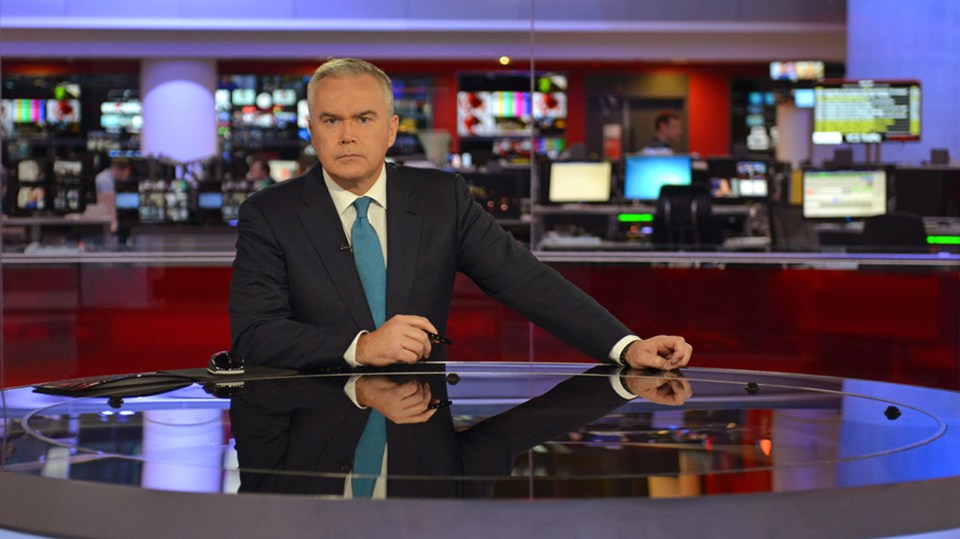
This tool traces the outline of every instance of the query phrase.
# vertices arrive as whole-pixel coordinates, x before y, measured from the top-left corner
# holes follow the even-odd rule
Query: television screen
[[[549,180],[549,201],[553,203],[586,202],[606,202],[610,200],[612,164],[608,162],[555,162],[550,165]]]
[[[17,194],[17,207],[22,210],[31,211],[42,211],[46,209],[46,187],[34,184],[21,184]]]
[[[8,108],[11,111],[13,123],[45,124],[48,111],[46,100],[40,99],[12,99]]]
[[[200,192],[198,198],[198,207],[201,209],[221,209],[223,204],[223,195],[219,192]]]
[[[46,119],[46,123],[62,125],[79,123],[80,119],[80,101],[73,99],[66,99],[56,100],[52,99],[46,101],[47,110]]]
[[[301,100],[297,102],[297,126],[302,129],[307,129],[309,126],[308,122],[309,118],[309,106],[307,100]]]
[[[292,160],[269,160],[268,164],[270,168],[270,173],[272,178],[277,181],[284,181],[296,176],[299,172],[299,165],[298,161]]]
[[[689,185],[692,180],[692,169],[690,156],[635,156],[627,157],[625,161],[625,179],[624,194],[625,198],[633,200],[655,200],[659,198],[660,189],[664,185]]]
[[[115,201],[116,209],[121,210],[138,210],[140,203],[140,194],[136,192],[117,192],[116,194]]]
[[[799,88],[793,90],[794,104],[797,108],[813,108],[816,101],[816,94],[814,89],[810,88]]]
[[[297,104],[297,92],[293,89],[275,89],[272,93],[272,99],[274,104],[282,106],[292,106]]]
[[[492,136],[529,134],[532,117],[529,92],[515,91],[501,91],[491,92],[479,91],[477,92],[458,92],[458,134],[465,136]]]
[[[84,190],[79,184],[56,184],[53,186],[52,199],[52,205],[54,210],[59,213],[70,213],[83,212],[86,208],[86,199]]]
[[[256,91],[251,88],[240,88],[232,90],[232,106],[251,106],[255,105],[256,97]]]
[[[18,173],[17,178],[22,182],[29,182],[42,181],[46,179],[46,172],[43,163],[37,160],[30,159],[19,161],[17,171]]]
[[[112,132],[117,132],[124,131],[130,133],[138,133],[142,127],[142,103],[136,99],[122,101],[110,101],[101,103],[100,109],[101,113],[100,122],[101,127]]]
[[[892,187],[897,210],[932,217],[960,217],[960,169],[949,167],[898,167],[896,171],[896,179]]]
[[[240,125],[247,126],[265,128],[272,128],[275,124],[275,118],[272,112],[259,109],[255,106],[246,106],[241,108]]]
[[[823,79],[825,74],[825,64],[821,61],[773,61],[769,66],[771,79],[782,81],[815,80]]]
[[[219,112],[229,111],[232,109],[231,90],[222,88],[215,91],[215,110]]]
[[[878,143],[886,141],[916,141],[920,139],[921,129],[921,90],[919,81],[826,81],[815,86],[813,143],[818,144],[866,143]]]
[[[517,72],[483,73],[459,73],[457,79],[457,110],[458,134],[464,137],[509,137],[529,135],[536,129],[540,136],[562,136],[565,130],[568,111],[567,94],[568,78],[562,73],[540,73],[534,78],[532,87],[529,73]]]
[[[863,169],[827,170],[805,169],[802,174],[802,213],[805,218],[831,218],[835,219],[854,218],[862,218],[885,214],[887,206],[887,178],[885,169]]]
[[[53,176],[55,180],[74,179],[78,179],[81,177],[83,170],[83,163],[79,161],[58,160],[53,162]]]
[[[717,199],[762,199],[768,197],[769,187],[767,161],[735,161],[729,174],[717,175],[711,173],[710,178],[711,195]]]

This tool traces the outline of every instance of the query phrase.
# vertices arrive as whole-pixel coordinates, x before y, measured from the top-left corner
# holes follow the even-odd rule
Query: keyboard
[[[185,376],[175,374],[154,372],[150,373],[95,376],[38,384],[34,386],[34,391],[38,393],[63,396],[80,397],[107,396],[147,396],[188,386],[194,381]]]

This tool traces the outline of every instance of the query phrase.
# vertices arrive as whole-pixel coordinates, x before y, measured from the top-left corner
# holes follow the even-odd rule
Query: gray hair
[[[309,105],[312,113],[312,108],[315,90],[317,83],[327,77],[339,78],[344,77],[357,77],[365,75],[373,76],[381,85],[387,107],[388,114],[392,116],[394,112],[394,99],[391,79],[385,72],[378,67],[364,60],[355,58],[335,58],[327,61],[317,68],[310,80],[307,87]]]

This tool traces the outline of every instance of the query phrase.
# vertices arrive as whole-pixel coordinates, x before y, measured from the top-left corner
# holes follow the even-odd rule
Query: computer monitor
[[[605,202],[610,201],[611,189],[612,167],[611,162],[555,162],[550,165],[548,200],[552,203]]]
[[[47,168],[46,161],[35,159],[26,159],[18,162],[17,167],[17,179],[22,182],[38,182],[47,180]]]
[[[271,177],[278,181],[284,181],[299,175],[299,162],[295,160],[269,160],[268,164],[270,168]]]
[[[913,213],[926,217],[960,217],[960,169],[944,167],[898,167],[893,185],[893,192],[896,211]]]
[[[140,194],[136,192],[116,192],[115,197],[115,206],[117,210],[138,210],[140,205]]]
[[[16,206],[20,213],[32,214],[45,211],[47,208],[47,184],[43,183],[25,182],[21,182],[18,188]]]
[[[921,134],[921,83],[916,80],[826,80],[815,84],[813,143],[831,145],[844,144],[878,143],[888,141],[919,141]]]
[[[665,185],[690,185],[692,180],[691,156],[674,155],[672,156],[630,156],[625,159],[624,186],[624,198],[632,200],[654,200],[658,199],[661,187]]]
[[[887,172],[882,168],[857,169],[845,168],[843,169],[805,169],[802,174],[803,190],[802,210],[804,218],[817,219],[848,219],[863,218],[885,214],[887,207]]]
[[[748,200],[759,200],[766,199],[769,193],[769,165],[766,161],[756,160],[710,159],[708,172],[711,196],[716,200],[723,200],[740,202]]]
[[[221,210],[223,203],[223,194],[220,192],[200,192],[198,195],[198,208],[204,210]]]

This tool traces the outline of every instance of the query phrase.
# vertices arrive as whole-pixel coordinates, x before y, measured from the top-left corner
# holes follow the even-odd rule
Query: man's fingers
[[[414,327],[422,331],[436,334],[438,332],[434,325],[426,318],[418,315],[396,315],[391,320],[395,319],[399,322],[401,322],[406,325]]]
[[[656,353],[645,348],[641,348],[637,357],[637,365],[631,365],[632,367],[641,369],[646,368],[654,368],[664,370],[669,370],[670,363],[668,359]]]

